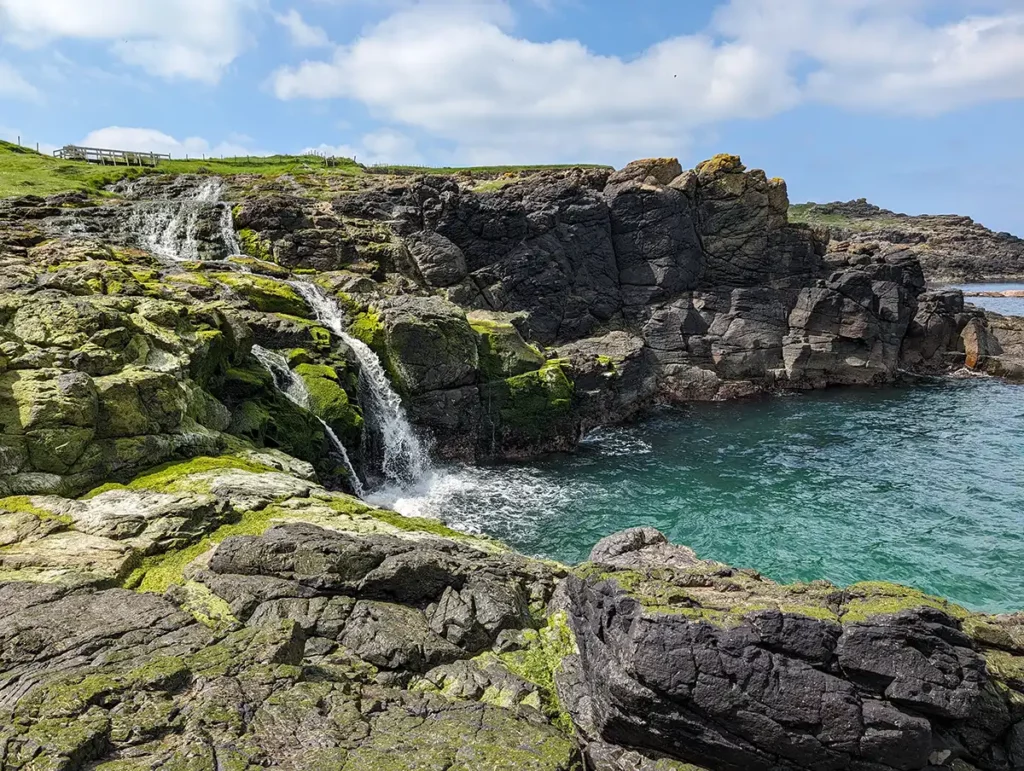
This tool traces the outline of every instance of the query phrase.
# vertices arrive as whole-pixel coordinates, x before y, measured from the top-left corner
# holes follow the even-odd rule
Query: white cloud
[[[146,128],[135,128],[112,126],[93,131],[76,144],[83,146],[144,152],[170,153],[175,159],[207,157],[259,156],[270,155],[270,152],[251,148],[244,143],[250,138],[231,134],[227,140],[213,145],[204,138],[191,137],[180,140],[158,130]]]
[[[315,152],[324,155],[353,158],[364,165],[383,164],[406,165],[421,165],[425,163],[425,159],[419,152],[413,139],[404,133],[391,129],[383,129],[363,135],[358,145],[334,145],[324,144],[314,147],[304,148],[303,153]]]
[[[657,152],[671,148],[688,128],[725,118],[766,116],[795,103],[798,95],[780,60],[743,44],[720,45],[706,35],[668,39],[631,60],[596,55],[574,40],[536,43],[510,35],[505,6],[459,4],[455,6],[419,6],[398,12],[349,46],[338,49],[333,59],[278,70],[271,83],[279,98],[352,98],[369,106],[374,113],[391,121],[411,125],[458,143],[473,152],[523,155],[528,146],[530,156],[565,155],[565,147],[575,147],[580,156],[603,155],[628,143],[641,152]]]
[[[275,15],[275,21],[287,30],[293,44],[300,47],[325,47],[331,44],[326,32],[322,28],[310,25],[304,21],[299,12],[293,8],[287,14]]]
[[[0,60],[0,98],[11,98],[32,101],[40,101],[42,97],[41,92],[24,78],[13,66],[6,62]]]
[[[935,7],[920,0],[731,0],[720,9],[706,32],[666,39],[634,57],[602,56],[571,39],[536,43],[514,34],[511,6],[499,0],[430,0],[400,9],[328,58],[279,69],[269,82],[279,99],[350,99],[363,103],[379,120],[412,127],[452,143],[467,162],[491,162],[518,158],[604,160],[628,154],[679,152],[695,131],[729,120],[767,117],[809,101],[877,111],[934,114],[983,100],[1024,97],[1024,16],[1007,11],[967,17],[974,0],[953,0],[945,6],[965,9],[964,15],[951,23],[934,23],[924,14]],[[989,0],[987,8],[1014,8],[1009,0],[1001,5]]]
[[[734,0],[717,15],[718,28],[763,50],[776,49],[795,59],[814,63],[804,85],[804,99],[847,107],[922,115],[934,115],[984,101],[1024,97],[1024,13],[1007,12],[985,16],[969,15],[947,23],[931,25],[922,20],[923,3],[913,0],[789,0],[782,4],[771,0]],[[1005,9],[1020,8],[1019,4],[1004,3]],[[972,3],[959,3],[967,9]]]
[[[25,48],[37,48],[63,38],[109,43],[111,52],[129,64],[138,66],[151,74],[167,78],[181,78],[217,83],[225,69],[244,49],[248,43],[244,27],[244,13],[256,7],[258,0],[87,0],[0,0],[0,35],[4,40]]]

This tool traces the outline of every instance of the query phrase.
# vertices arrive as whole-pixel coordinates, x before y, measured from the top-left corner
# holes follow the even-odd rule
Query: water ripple
[[[740,403],[700,405],[681,411],[659,411],[643,423],[624,428],[605,429],[588,438],[576,455],[558,456],[530,465],[451,469],[439,472],[397,505],[404,513],[437,517],[455,525],[496,536],[526,552],[570,562],[584,560],[597,539],[623,528],[649,523],[703,556],[757,569],[779,581],[829,579],[841,584],[872,579],[900,581],[979,609],[1002,611],[1024,607],[1024,389],[989,380],[966,380],[909,389],[841,389]]]

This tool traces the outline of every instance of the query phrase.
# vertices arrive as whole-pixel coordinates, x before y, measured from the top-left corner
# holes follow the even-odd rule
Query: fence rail
[[[161,154],[149,152],[140,152],[84,147],[72,145],[67,145],[52,154],[56,157],[67,160],[74,160],[107,165],[150,166],[156,166],[162,160],[171,160],[170,154]]]

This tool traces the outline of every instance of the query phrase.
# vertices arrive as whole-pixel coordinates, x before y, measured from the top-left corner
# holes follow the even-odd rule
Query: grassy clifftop
[[[215,159],[172,160],[163,162],[156,169],[119,166],[101,166],[79,161],[66,161],[6,142],[0,141],[0,198],[31,194],[46,196],[69,191],[99,192],[105,186],[126,178],[133,178],[147,173],[198,174],[204,173],[220,175],[250,174],[274,178],[286,174],[349,176],[363,174],[363,168],[350,159],[339,159],[337,165],[326,167],[319,159],[309,156],[281,156]]]
[[[288,175],[297,177],[350,178],[373,174],[409,175],[414,174],[455,174],[467,172],[476,176],[493,177],[498,175],[571,168],[575,165],[528,166],[447,167],[439,168],[408,166],[364,167],[350,159],[341,158],[328,167],[316,156],[287,155],[163,161],[156,169],[120,166],[101,166],[79,161],[66,161],[0,140],[0,198],[33,194],[43,196],[76,191],[99,193],[106,186],[126,178],[134,178],[149,173],[236,175],[251,175],[272,178]]]

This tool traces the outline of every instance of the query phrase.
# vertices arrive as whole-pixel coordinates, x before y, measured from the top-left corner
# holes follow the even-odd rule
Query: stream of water
[[[296,405],[312,413],[311,406],[311,397],[303,379],[292,372],[286,359],[281,355],[255,344],[252,349],[253,354],[271,374],[278,390]],[[361,496],[365,495],[365,490],[343,443],[328,423],[314,414],[322,425],[330,443],[333,454],[345,467],[349,480],[356,495]]]
[[[409,421],[399,395],[395,391],[379,358],[366,344],[347,333],[344,314],[334,299],[318,286],[305,282],[294,282],[293,286],[307,301],[318,320],[339,337],[351,348],[360,365],[360,403],[365,421],[363,457],[371,468],[364,468],[364,474],[378,482],[367,499],[378,505],[390,505],[411,487],[415,487],[430,471],[428,448],[419,437]]]
[[[230,207],[221,201],[223,182],[215,176],[201,181],[189,195],[176,199],[141,201],[134,204],[129,227],[139,238],[140,246],[163,258],[179,261],[193,261],[202,259],[198,235],[201,216],[215,206],[218,210],[218,222],[219,236],[229,254],[241,254],[241,248],[235,233]]]

